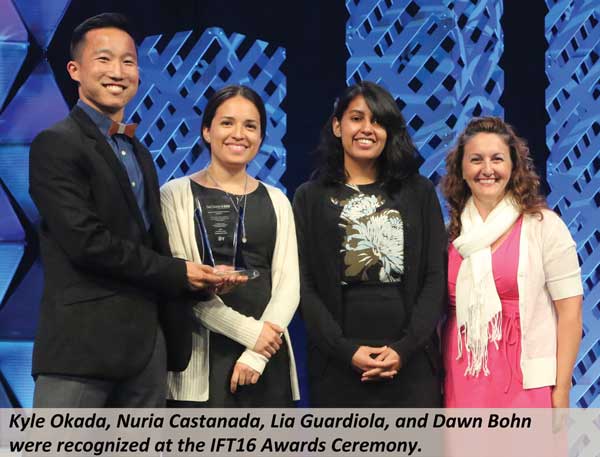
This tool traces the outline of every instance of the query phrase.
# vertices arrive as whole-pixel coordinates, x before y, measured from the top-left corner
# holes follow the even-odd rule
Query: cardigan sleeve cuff
[[[167,268],[164,281],[162,281],[166,293],[170,296],[178,296],[189,290],[188,285],[186,261],[183,259],[174,258],[170,259],[171,265]]]
[[[242,354],[237,361],[243,363],[247,365],[262,375],[265,367],[268,360],[267,358],[253,351],[246,349]]]
[[[576,296],[583,295],[583,289],[580,275],[579,274],[555,280],[551,280],[547,282],[548,290],[552,299],[557,300]]]
[[[238,327],[235,327],[232,322],[224,322],[223,324],[224,329],[223,333],[235,341],[241,344],[248,349],[253,349],[256,343],[264,325],[262,321],[259,321],[249,317],[246,317],[245,322]],[[229,328],[225,327],[229,324]]]
[[[350,367],[352,364],[352,360],[353,356],[358,349],[359,345],[344,339],[339,344],[338,351],[337,349],[336,353],[341,361],[348,364]]]
[[[402,366],[403,366],[416,350],[416,345],[413,339],[407,336],[398,341],[390,345],[391,348],[398,353],[401,359]]]
[[[253,349],[263,328],[263,322],[234,312],[228,309],[216,300],[220,300],[215,297],[213,301],[205,302],[200,302],[194,306],[193,310],[196,317],[201,323],[212,331],[222,334],[249,349]]]

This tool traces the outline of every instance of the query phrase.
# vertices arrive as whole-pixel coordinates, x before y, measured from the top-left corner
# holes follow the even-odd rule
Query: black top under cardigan
[[[322,371],[330,357],[348,365],[359,346],[344,337],[341,326],[342,306],[342,292],[339,253],[341,242],[339,230],[324,230],[320,223],[327,211],[326,206],[337,193],[337,185],[328,185],[315,180],[302,184],[295,193],[293,204],[298,240],[301,280],[301,298],[300,307],[306,326],[309,342],[308,361],[310,370]],[[446,294],[446,261],[447,239],[440,206],[433,183],[418,174],[404,180],[400,189],[391,194],[393,205],[403,217],[405,232],[404,236],[405,270],[402,282],[408,323],[401,338],[390,345],[400,356],[404,365],[414,352],[430,344],[435,333],[436,326],[443,312]]]

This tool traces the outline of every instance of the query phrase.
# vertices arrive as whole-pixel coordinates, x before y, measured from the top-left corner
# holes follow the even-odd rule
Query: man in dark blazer
[[[191,354],[191,336],[185,299],[165,301],[165,297],[183,297],[188,290],[219,287],[223,281],[211,268],[171,257],[166,229],[161,216],[157,175],[150,153],[133,135],[134,126],[122,124],[125,106],[137,92],[139,80],[136,47],[123,15],[106,13],[86,20],[74,30],[71,45],[71,60],[66,67],[72,79],[78,83],[79,101],[67,118],[39,134],[32,143],[30,155],[30,193],[41,214],[40,242],[45,278],[39,326],[34,346],[32,373],[36,379],[33,407],[159,407],[164,405],[166,394],[167,352],[170,370],[184,370]]]

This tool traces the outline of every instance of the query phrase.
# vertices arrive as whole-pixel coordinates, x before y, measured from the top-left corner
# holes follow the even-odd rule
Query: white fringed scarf
[[[502,336],[502,308],[493,277],[491,245],[512,227],[520,214],[511,196],[506,195],[491,212],[484,222],[479,214],[472,197],[468,200],[461,215],[461,234],[452,243],[463,258],[456,281],[456,311],[458,335],[458,359],[462,357],[462,342],[461,333],[465,334],[465,343],[468,360],[465,375],[477,376],[483,369],[485,376],[489,375],[487,346],[490,341],[497,345]]]

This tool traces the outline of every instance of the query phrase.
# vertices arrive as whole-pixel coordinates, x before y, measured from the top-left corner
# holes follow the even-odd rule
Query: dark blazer
[[[342,233],[338,229],[339,219],[330,220],[334,213],[328,206],[332,197],[336,196],[336,186],[322,184],[318,181],[310,181],[300,186],[295,193],[293,205],[298,239],[301,279],[301,296],[300,309],[306,325],[309,346],[308,355],[309,374],[317,379],[332,359],[350,367],[352,357],[359,345],[346,338],[342,330],[343,305],[342,301],[340,249],[342,242]],[[435,328],[442,315],[445,300],[446,280],[445,254],[447,247],[446,234],[439,203],[434,187],[430,181],[418,174],[404,180],[400,189],[392,195],[393,205],[403,217],[404,233],[405,272],[402,280],[403,299],[408,315],[407,324],[400,339],[390,344],[404,362],[417,350],[426,350],[435,370],[439,365],[439,356],[435,343]]]
[[[147,209],[151,224],[150,231],[146,230],[125,169],[103,136],[82,109],[75,107],[65,119],[39,134],[32,143],[30,153],[30,193],[41,215],[39,234],[45,281],[38,330],[34,344],[32,373],[74,375],[105,379],[121,379],[136,374],[145,366],[152,352],[159,323],[163,326],[167,343],[170,369],[181,370],[187,365],[191,351],[191,333],[176,327],[184,319],[185,305],[171,301],[168,306],[161,299],[167,295],[180,295],[186,287],[185,261],[170,257],[167,232],[161,215],[157,174],[150,153],[137,139],[133,140],[135,153],[144,177]]]

